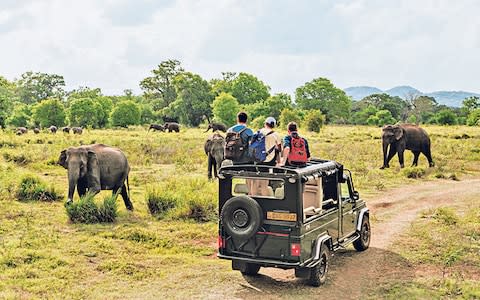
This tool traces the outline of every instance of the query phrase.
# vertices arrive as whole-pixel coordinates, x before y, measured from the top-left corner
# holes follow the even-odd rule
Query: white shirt
[[[279,136],[276,132],[274,132],[268,135],[267,134],[273,131],[271,128],[267,128],[263,127],[265,128],[260,129],[260,132],[266,137],[265,140],[266,151],[268,152],[271,148],[277,145],[281,145],[281,140]],[[274,150],[269,154],[268,154],[265,160],[265,162],[269,162],[273,160],[275,156],[275,150]]]

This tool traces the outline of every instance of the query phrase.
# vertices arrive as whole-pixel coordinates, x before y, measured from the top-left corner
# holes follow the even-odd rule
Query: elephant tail
[[[126,181],[127,188],[128,198],[131,199],[131,197],[129,185],[129,177],[127,174]]]

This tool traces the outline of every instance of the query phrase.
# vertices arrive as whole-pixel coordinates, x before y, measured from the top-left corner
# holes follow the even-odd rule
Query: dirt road
[[[327,284],[319,288],[310,287],[300,280],[295,278],[292,270],[282,270],[271,268],[262,268],[258,277],[244,277],[245,281],[239,283],[238,290],[234,297],[242,299],[271,299],[286,298],[305,299],[313,296],[334,297],[329,299],[358,299],[368,295],[370,291],[385,282],[395,279],[407,279],[414,276],[414,269],[399,254],[395,253],[395,240],[399,233],[407,229],[410,223],[415,220],[419,212],[432,208],[453,204],[460,199],[470,198],[480,194],[480,179],[470,179],[461,181],[434,181],[386,191],[381,197],[366,199],[371,212],[372,226],[372,238],[370,247],[367,251],[360,253],[352,250],[337,251],[332,259]],[[233,295],[226,295],[227,299]]]

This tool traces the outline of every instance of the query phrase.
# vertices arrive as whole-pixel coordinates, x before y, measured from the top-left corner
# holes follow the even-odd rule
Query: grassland
[[[127,130],[91,130],[80,136],[42,133],[16,136],[11,132],[0,132],[0,298],[157,298],[161,295],[171,298],[180,298],[225,295],[241,277],[237,272],[231,272],[229,263],[215,259],[217,228],[215,215],[217,211],[217,182],[208,182],[206,176],[206,157],[203,151],[203,143],[208,134],[199,129],[186,129],[179,133],[147,133],[146,129],[138,127]],[[455,180],[480,176],[480,132],[478,128],[458,126],[446,127],[432,126],[426,128],[432,138],[432,154],[437,167],[428,169],[426,158],[421,155],[418,168],[399,169],[396,156],[388,170],[378,170],[382,163],[380,129],[372,127],[328,126],[319,133],[305,133],[315,157],[338,160],[353,172],[357,188],[366,200],[389,188],[445,178]],[[60,151],[68,147],[93,143],[103,143],[120,148],[126,153],[132,168],[130,183],[135,212],[131,213],[126,210],[122,202],[118,200],[119,214],[116,223],[86,225],[70,223],[62,202],[18,201],[16,197],[22,176],[36,175],[53,190],[65,193],[67,188],[66,170],[56,164]],[[150,216],[146,201],[147,190],[175,195],[179,205],[161,218]],[[192,204],[211,209],[213,213],[200,221],[191,218]],[[434,290],[436,284],[412,282],[412,289]],[[401,254],[408,258],[417,256],[416,248],[407,246]],[[378,292],[396,295],[395,285]],[[406,165],[410,164],[414,156],[408,152],[405,158]],[[424,174],[413,180],[410,174]],[[432,261],[431,265],[443,264],[443,261]],[[425,238],[420,234],[411,236],[417,239]]]

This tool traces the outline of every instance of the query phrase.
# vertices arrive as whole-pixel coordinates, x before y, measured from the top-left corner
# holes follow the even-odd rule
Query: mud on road
[[[272,268],[262,268],[258,277],[243,277],[244,282],[239,282],[235,294],[222,295],[226,298],[247,299],[291,299],[307,299],[313,296],[334,297],[330,299],[356,299],[363,298],[380,285],[392,280],[413,279],[416,270],[395,251],[396,246],[395,239],[402,232],[415,220],[421,211],[448,205],[453,205],[456,201],[480,195],[480,179],[468,179],[461,181],[449,181],[445,180],[428,182],[386,191],[378,197],[366,200],[371,212],[372,238],[369,250],[360,253],[350,248],[336,252],[332,258],[327,282],[324,286],[317,288],[309,287],[303,280],[295,278],[293,270],[283,270]]]

